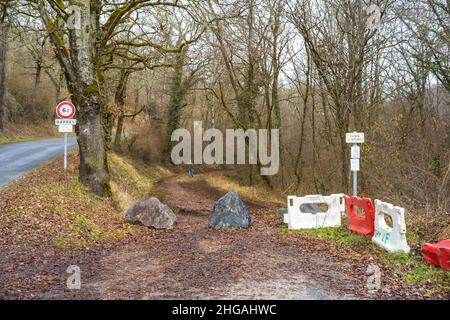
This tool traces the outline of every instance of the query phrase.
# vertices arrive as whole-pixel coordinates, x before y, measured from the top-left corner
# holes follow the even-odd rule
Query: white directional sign
[[[346,143],[351,144],[361,144],[365,142],[365,138],[364,133],[352,132],[354,133],[347,133],[346,136]]]
[[[59,125],[58,128],[59,132],[64,133],[68,133],[73,132],[73,126],[69,124],[61,124],[63,125]]]
[[[357,145],[353,145],[351,148],[351,158],[354,159],[360,159],[361,151],[360,153],[361,148]]]
[[[351,159],[351,171],[356,172],[356,171],[360,171],[360,160],[358,159]]]
[[[71,125],[75,125],[77,124],[77,120],[75,119],[55,119],[55,125],[66,125],[70,124]]]

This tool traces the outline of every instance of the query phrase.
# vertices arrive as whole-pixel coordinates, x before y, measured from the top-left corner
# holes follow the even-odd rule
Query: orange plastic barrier
[[[437,265],[445,269],[450,269],[450,238],[449,240],[445,240],[436,244],[431,244],[427,243],[422,246],[422,255],[426,261],[432,264]]]
[[[349,229],[354,232],[363,235],[370,236],[374,234],[374,230],[375,210],[374,205],[372,200],[368,198],[362,198],[344,195],[345,202],[347,215],[348,215]],[[362,208],[365,214],[364,216],[360,216],[357,211],[356,207]]]

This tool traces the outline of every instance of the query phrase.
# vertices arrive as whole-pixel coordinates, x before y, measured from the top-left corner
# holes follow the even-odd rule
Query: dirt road
[[[106,247],[93,248],[89,250],[59,251],[42,245],[32,250],[22,250],[20,264],[17,260],[17,248],[6,250],[0,264],[0,282],[4,286],[0,290],[0,298],[53,299],[272,299],[350,299],[373,298],[366,290],[367,279],[365,262],[352,262],[334,253],[322,241],[302,238],[285,239],[279,229],[280,218],[275,215],[275,208],[246,202],[255,223],[251,229],[219,231],[208,229],[208,216],[212,206],[223,194],[196,178],[189,181],[170,178],[160,183],[155,193],[178,214],[178,225],[174,230],[160,231],[143,228],[138,234]],[[81,290],[70,291],[66,289],[66,268],[70,265],[78,265],[81,269]],[[27,252],[34,251],[34,256],[27,256]]]

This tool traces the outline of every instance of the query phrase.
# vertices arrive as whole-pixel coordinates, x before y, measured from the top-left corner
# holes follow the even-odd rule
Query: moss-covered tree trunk
[[[39,8],[42,19],[47,28],[55,50],[56,56],[66,77],[68,88],[72,96],[72,101],[76,104],[77,112],[78,126],[76,131],[80,157],[79,178],[86,188],[100,196],[109,196],[111,192],[106,150],[102,124],[102,110],[104,103],[101,88],[104,82],[100,67],[101,63],[101,47],[96,45],[97,37],[99,31],[99,24],[100,10],[97,1],[89,0],[78,0],[77,5],[80,16],[79,24],[69,29],[69,45],[67,49],[64,39],[64,33],[56,26],[56,22],[49,16],[43,3],[40,3]]]
[[[97,93],[90,94],[86,92],[81,99],[75,99],[77,103],[79,111],[78,113],[79,127],[77,134],[77,139],[79,147],[80,158],[79,177],[83,184],[91,191],[100,196],[110,196],[109,175],[107,161],[107,157],[101,122],[101,103]]]
[[[100,90],[102,77],[99,64],[101,63],[98,58],[101,56],[96,47],[96,42],[99,13],[96,10],[95,1],[86,0],[82,0],[80,8],[81,23],[79,28],[70,33],[70,43],[73,60],[74,69],[76,76],[76,82],[72,88],[72,93],[75,93],[74,97],[78,107],[79,129],[77,133],[77,137],[80,153],[80,164],[79,173],[80,179],[85,186],[93,192],[101,196],[109,196],[111,192],[109,183],[110,181],[107,159],[106,146],[102,124],[102,110],[104,101]]]
[[[174,65],[174,70],[172,75],[170,91],[170,98],[168,110],[168,123],[166,131],[166,148],[165,152],[170,152],[172,146],[171,137],[173,131],[179,128],[182,111],[184,107],[184,101],[185,95],[188,89],[187,83],[183,81],[183,68],[185,61],[185,50],[182,50],[179,55],[175,64]]]

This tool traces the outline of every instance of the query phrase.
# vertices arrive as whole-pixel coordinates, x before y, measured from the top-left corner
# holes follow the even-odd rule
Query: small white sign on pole
[[[358,159],[351,159],[351,171],[355,172],[360,171],[360,160]]]
[[[73,126],[69,124],[62,124],[64,125],[59,125],[58,128],[59,132],[64,133],[69,133],[73,132]]]
[[[351,148],[351,158],[354,159],[360,159],[360,147],[357,145],[353,145]]]
[[[347,133],[346,136],[346,143],[349,144],[361,144],[365,142],[365,137],[364,133],[352,132],[354,133]]]
[[[55,125],[75,125],[77,124],[77,120],[75,119],[55,119]]]

